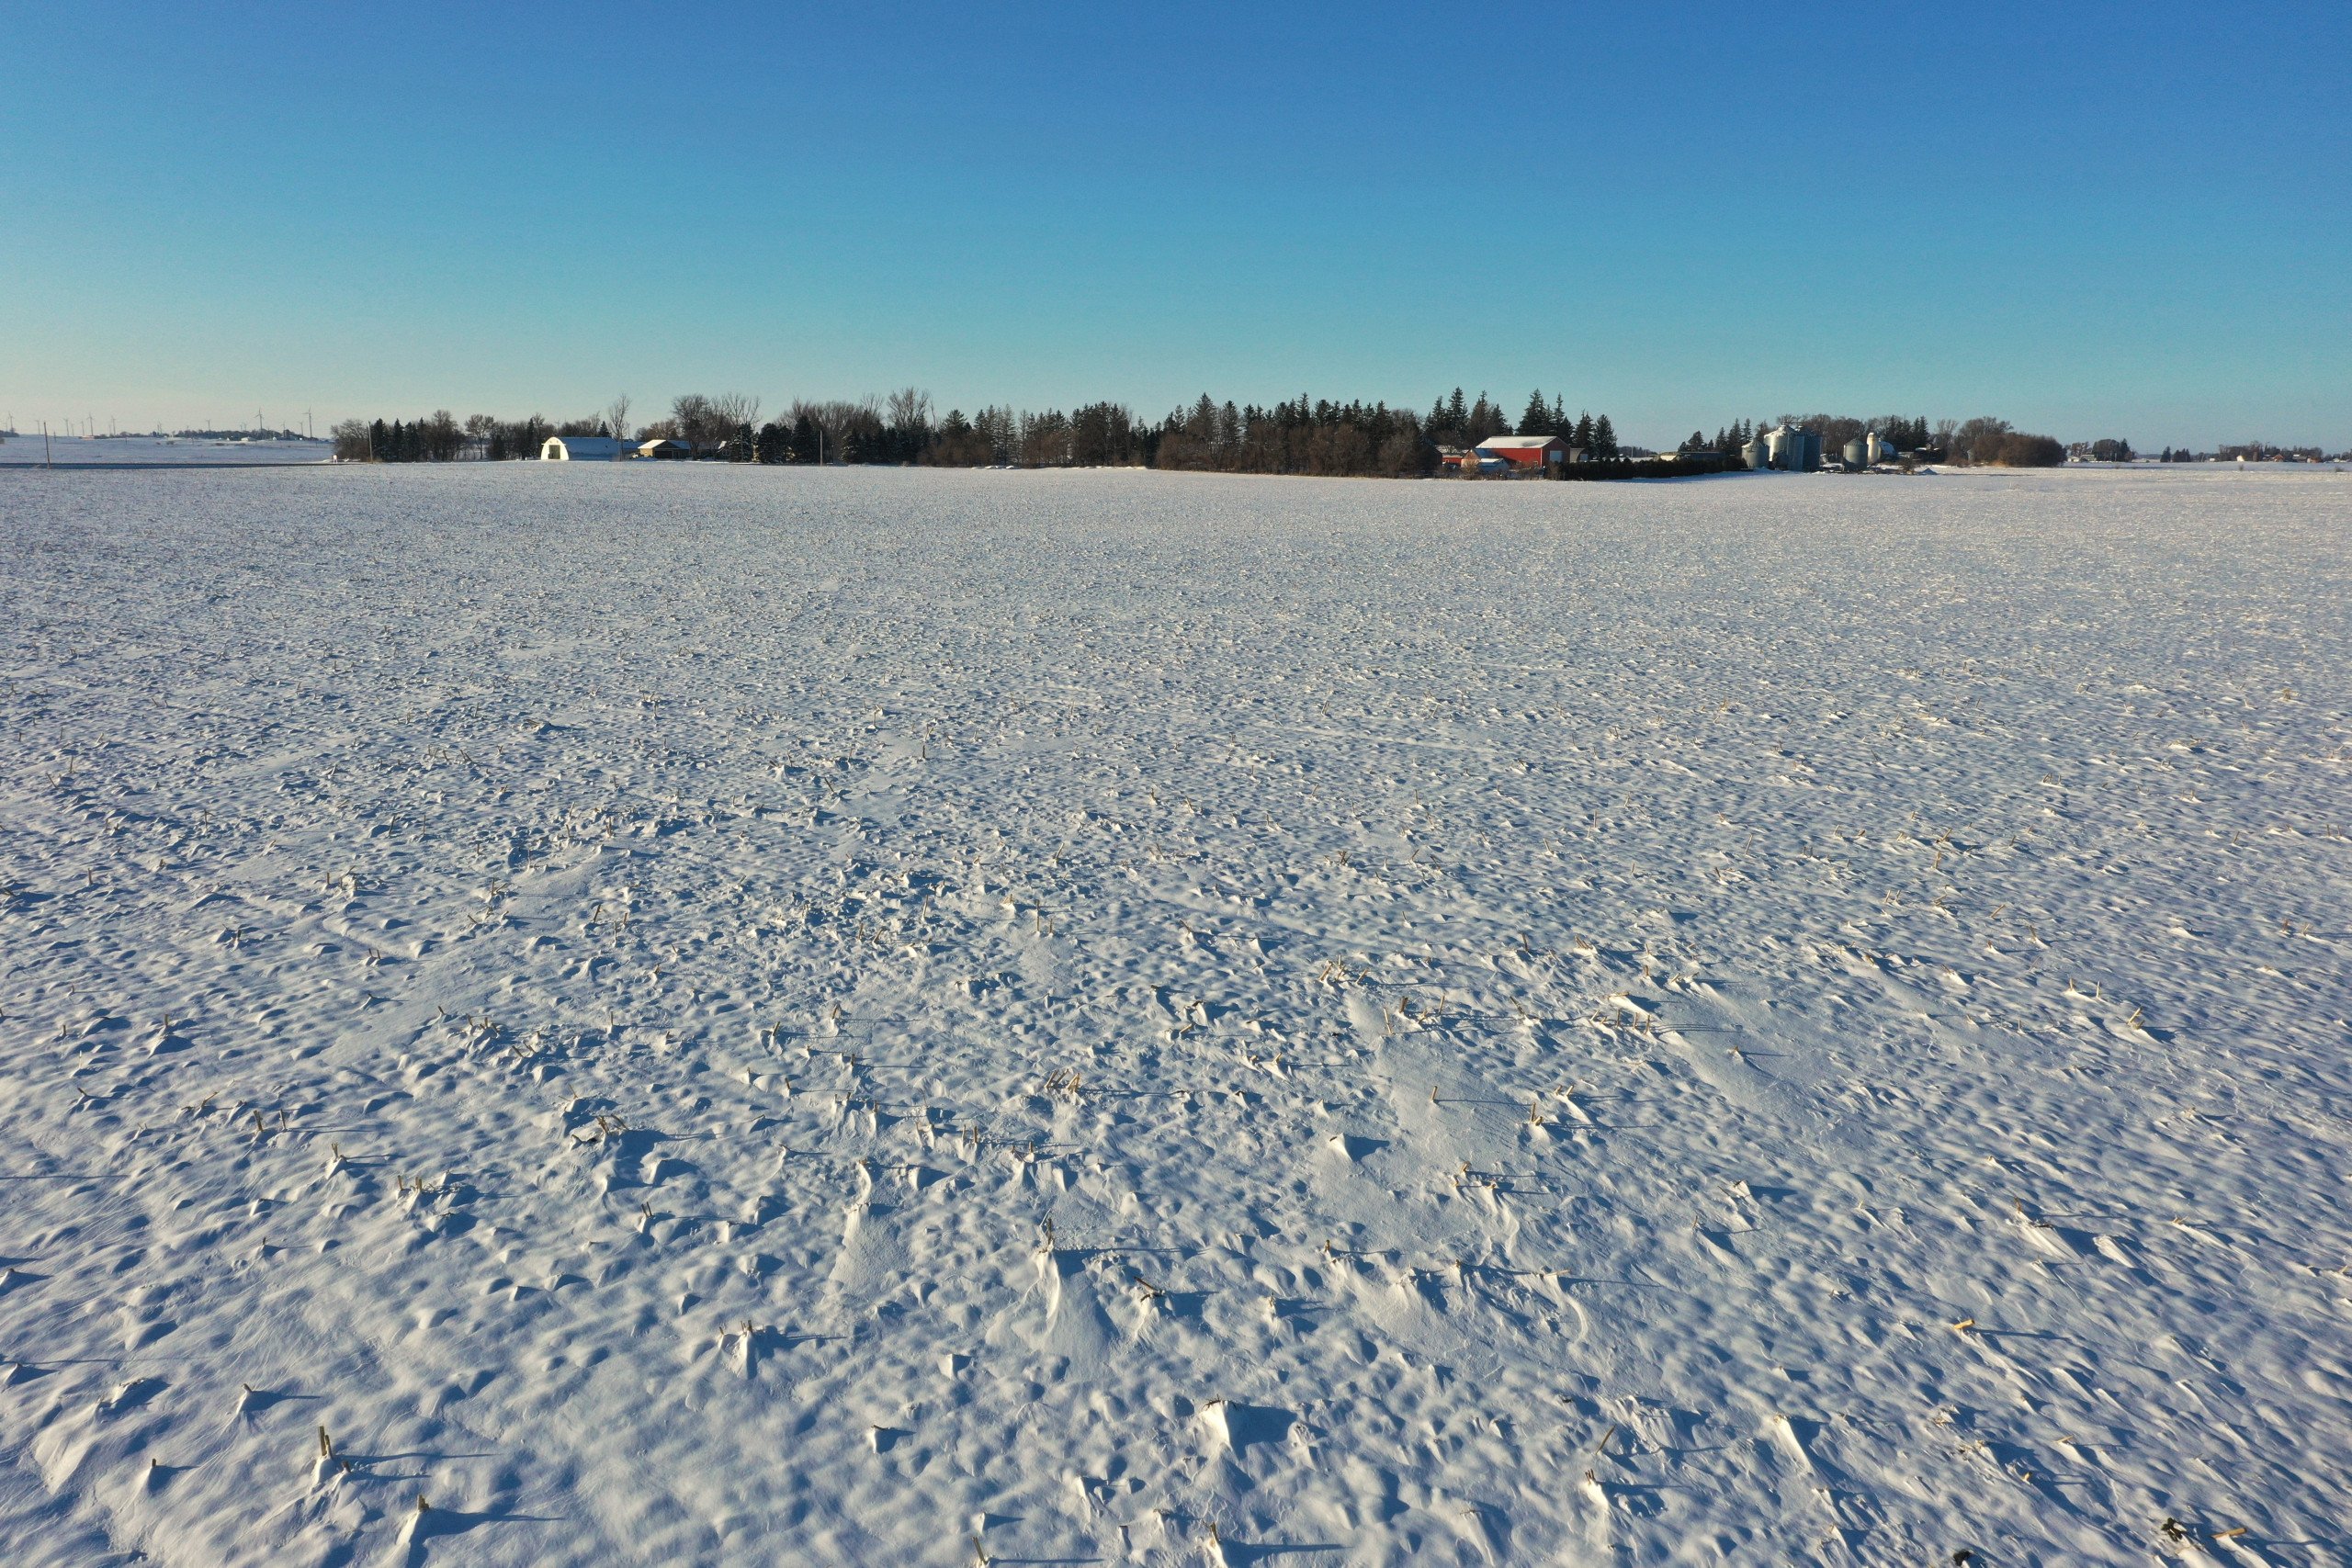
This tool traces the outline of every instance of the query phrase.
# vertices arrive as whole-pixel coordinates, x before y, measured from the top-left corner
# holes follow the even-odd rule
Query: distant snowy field
[[[169,437],[126,437],[84,438],[54,435],[46,439],[37,431],[0,440],[0,466],[212,466],[326,463],[332,457],[331,442],[201,440]]]
[[[11,1563],[2344,1563],[2352,1547],[2352,476],[2158,472],[1488,486],[1172,477],[468,464],[462,468],[0,478],[0,1559]]]

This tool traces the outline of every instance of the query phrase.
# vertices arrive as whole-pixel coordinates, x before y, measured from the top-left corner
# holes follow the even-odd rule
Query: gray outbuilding
[[[548,437],[542,447],[542,460],[558,461],[610,461],[637,457],[639,444],[604,436],[559,436]]]

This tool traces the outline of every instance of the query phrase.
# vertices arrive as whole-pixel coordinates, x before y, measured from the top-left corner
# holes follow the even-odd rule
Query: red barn
[[[1523,436],[1501,435],[1482,442],[1476,449],[1480,457],[1502,458],[1517,469],[1542,469],[1566,461],[1567,446],[1558,436]]]

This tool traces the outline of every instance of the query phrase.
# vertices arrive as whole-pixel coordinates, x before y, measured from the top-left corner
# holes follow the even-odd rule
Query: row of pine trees
[[[1547,403],[1540,389],[1532,393],[1514,426],[1501,404],[1490,402],[1483,392],[1475,402],[1465,406],[1461,388],[1435,404],[1425,423],[1442,446],[1466,450],[1498,435],[1557,436],[1572,450],[1580,450],[1598,461],[1624,456],[1609,416],[1581,412],[1573,418],[1566,414],[1564,400],[1555,396]]]
[[[771,464],[919,464],[951,467],[1139,467],[1267,474],[1414,476],[1434,472],[1443,451],[1468,449],[1497,434],[1555,435],[1596,459],[1623,455],[1608,415],[1568,414],[1563,400],[1532,392],[1517,422],[1483,392],[1469,401],[1458,387],[1423,415],[1376,402],[1298,399],[1262,406],[1202,398],[1156,422],[1136,419],[1126,406],[1107,401],[1039,412],[993,406],[934,417],[928,395],[911,388],[883,399],[825,402],[795,401],[771,420],[759,420],[757,400],[740,396],[678,398],[669,416],[635,428],[632,439],[679,439],[703,457]],[[337,457],[349,461],[403,462],[537,458],[548,436],[631,434],[625,400],[608,414],[555,423],[537,415],[513,422],[475,414],[461,423],[445,410],[413,422],[348,421],[335,428]]]

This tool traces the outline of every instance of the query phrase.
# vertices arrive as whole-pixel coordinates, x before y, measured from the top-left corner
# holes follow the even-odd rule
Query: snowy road
[[[2213,471],[1502,485],[526,464],[417,469],[0,475],[0,1557],[10,1562],[698,1562],[1851,1563],[2340,1563],[2352,1554],[2352,477]]]

